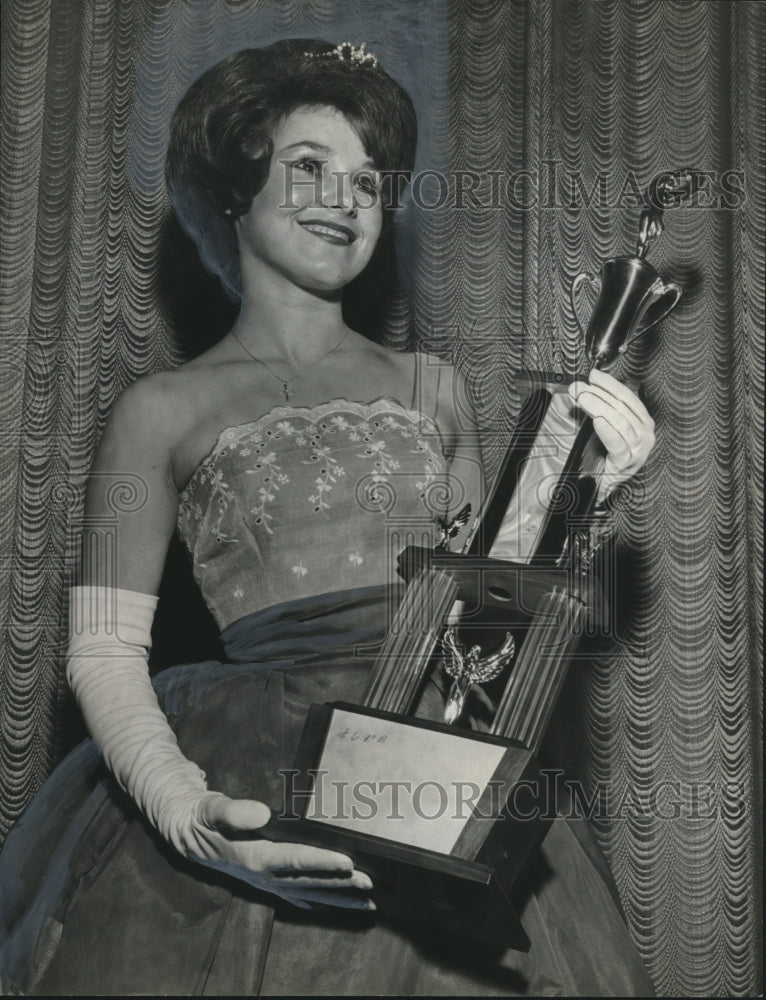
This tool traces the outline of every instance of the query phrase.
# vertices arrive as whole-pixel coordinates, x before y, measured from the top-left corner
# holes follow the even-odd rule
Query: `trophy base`
[[[284,811],[263,830],[270,839],[307,843],[345,853],[374,881],[370,896],[380,912],[493,944],[526,951],[531,945],[511,901],[511,889],[533,850],[541,843],[553,818],[544,806],[545,784],[533,754],[516,741],[344,703],[310,706],[293,771],[288,773]]]

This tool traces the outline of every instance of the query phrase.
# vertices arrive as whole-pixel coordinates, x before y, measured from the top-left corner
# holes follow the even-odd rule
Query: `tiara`
[[[341,43],[331,50],[323,53],[304,52],[303,55],[313,58],[334,58],[354,66],[367,66],[373,68],[378,67],[378,58],[371,53],[365,51],[366,42],[362,42],[358,48],[346,41]]]

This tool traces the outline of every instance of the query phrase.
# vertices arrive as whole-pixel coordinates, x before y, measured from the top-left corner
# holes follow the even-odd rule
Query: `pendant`
[[[285,381],[283,381],[282,386],[284,397],[286,402],[289,402],[288,383]]]

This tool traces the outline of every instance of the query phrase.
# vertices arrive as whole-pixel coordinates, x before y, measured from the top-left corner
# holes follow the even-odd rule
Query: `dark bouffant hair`
[[[330,106],[342,113],[356,130],[368,156],[379,171],[409,172],[413,169],[416,143],[416,118],[410,97],[377,64],[329,55],[336,47],[320,40],[289,39],[261,48],[238,51],[209,69],[190,88],[177,107],[173,118],[166,164],[167,185],[182,226],[195,241],[204,264],[218,276],[230,297],[239,298],[240,279],[238,249],[232,221],[248,211],[253,199],[266,182],[270,166],[273,132],[297,107]],[[390,208],[383,195],[384,213]]]

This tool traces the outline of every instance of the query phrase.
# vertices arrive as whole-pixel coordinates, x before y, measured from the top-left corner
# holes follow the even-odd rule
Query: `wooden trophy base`
[[[263,832],[272,839],[301,842],[336,850],[351,856],[356,867],[370,875],[374,886],[370,895],[381,912],[499,945],[528,950],[530,942],[510,901],[510,890],[533,850],[543,840],[551,821],[544,803],[544,782],[534,756],[516,741],[341,702],[310,707],[282,813]]]

